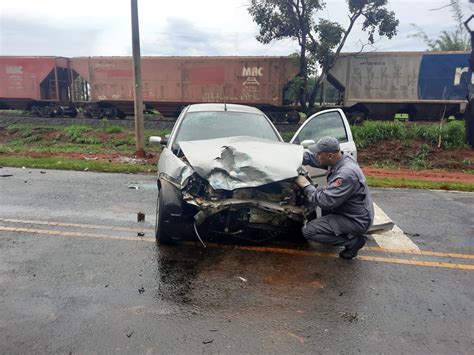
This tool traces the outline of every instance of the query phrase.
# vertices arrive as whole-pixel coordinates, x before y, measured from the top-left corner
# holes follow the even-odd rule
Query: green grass
[[[117,125],[107,126],[95,129],[91,127],[75,125],[65,127],[51,126],[45,125],[37,126],[29,124],[15,124],[7,127],[6,130],[10,133],[16,133],[15,138],[7,142],[0,146],[0,153],[6,154],[11,153],[23,153],[34,152],[54,154],[63,153],[108,154],[118,153],[124,155],[132,155],[135,151],[135,139],[133,130],[129,129],[125,129]],[[148,145],[148,140],[151,135],[163,137],[171,132],[170,130],[145,130],[145,141],[146,145],[145,150],[157,153],[161,151],[161,146],[152,146]],[[105,139],[91,136],[96,132],[102,134],[107,133],[111,138]],[[129,134],[121,134],[119,138],[113,134],[124,132]],[[43,134],[48,134],[49,139],[43,139]]]
[[[79,160],[73,160],[60,157],[41,157],[37,158],[27,157],[0,157],[0,165],[12,167],[21,167],[49,169],[85,171],[83,170],[101,172],[126,173],[151,172],[156,172],[156,166],[153,164],[135,164],[113,163],[101,161]]]
[[[285,142],[290,142],[291,139],[295,133],[296,132],[280,132],[280,134]]]
[[[0,154],[36,152],[54,154],[63,153],[77,153],[100,154],[117,153],[131,156],[135,150],[134,134],[133,130],[114,125],[108,126],[105,120],[102,128],[93,128],[85,126],[77,126],[60,127],[56,126],[23,124],[10,125],[6,129],[17,134],[16,139],[0,147]],[[107,172],[134,173],[156,171],[155,164],[140,164],[110,163],[106,161],[100,161],[69,159],[62,157],[40,157],[36,158],[15,156],[9,157],[0,157],[0,166],[23,167],[49,169]],[[369,121],[360,126],[352,127],[358,147],[370,145],[384,139],[394,138],[401,139],[403,144],[410,147],[412,138],[418,137],[437,143],[439,131],[439,124],[423,125],[408,125],[398,122],[377,122]],[[429,182],[410,179],[400,179],[368,177],[369,186],[380,187],[456,190],[461,191],[474,191],[474,184],[442,182]],[[442,131],[444,147],[454,147],[463,146],[464,132],[464,127],[461,122],[456,121],[445,124]],[[415,169],[430,167],[427,158],[430,152],[430,147],[427,143],[420,147],[419,151],[410,158],[411,167]],[[170,130],[145,130],[145,141],[147,145],[145,149],[156,153],[161,150],[161,146],[151,146],[147,143],[150,136],[159,136],[163,137],[171,132]],[[104,142],[99,141],[96,137],[83,136],[94,132],[112,134],[116,133],[129,132],[127,136],[121,135],[119,139],[113,136]],[[397,168],[397,164],[389,160],[377,163],[377,167],[392,169]],[[289,141],[295,132],[281,132],[285,141]],[[46,140],[42,139],[43,133],[49,133],[54,139]],[[465,161],[465,166],[469,165],[471,161]],[[463,172],[474,173],[472,170]]]
[[[24,154],[32,153],[65,154],[77,153],[82,154],[112,154],[116,153],[131,157],[135,151],[135,142],[133,130],[114,125],[108,125],[105,121],[103,126],[99,128],[94,128],[86,126],[74,125],[63,127],[44,125],[21,124],[11,125],[6,128],[10,133],[15,133],[14,139],[0,146],[0,152],[7,155],[11,153]],[[62,157],[43,157],[5,156],[0,158],[0,165],[4,166],[70,170],[85,170],[103,172],[113,172],[130,173],[156,171],[156,166],[152,164],[140,164],[110,163],[106,161],[92,160],[84,160]],[[154,135],[163,136],[171,132],[168,130],[145,130],[146,142],[149,136]],[[160,147],[147,145],[145,149],[156,153],[160,151]],[[124,132],[129,133],[118,136],[112,135]],[[103,138],[105,132],[110,138]],[[48,139],[42,139],[46,133]],[[94,136],[95,132],[101,136]]]
[[[406,124],[399,122],[367,121],[362,125],[351,127],[357,148],[366,148],[371,146],[382,140],[395,139],[401,140],[402,143],[416,138],[421,138],[433,144],[437,144],[440,135],[441,133],[442,145],[443,149],[460,148],[465,146],[464,140],[465,136],[465,131],[464,122],[458,121],[447,122],[440,128],[439,123],[425,124]]]
[[[370,165],[370,166],[374,168],[378,168],[392,170],[396,170],[400,168],[400,165],[393,161],[394,160],[387,159],[382,161],[376,162]]]
[[[430,155],[431,151],[431,147],[426,144],[422,144],[420,148],[417,152],[417,153],[412,156],[409,158],[410,168],[415,170],[424,169],[430,169],[431,167],[431,162],[426,158]]]
[[[101,145],[85,145],[68,143],[62,144],[50,144],[44,143],[33,146],[26,146],[22,144],[18,144],[6,146],[0,146],[0,153],[8,154],[9,153],[24,153],[33,152],[54,154],[61,153],[70,153],[93,154],[109,154],[116,153],[126,155],[134,153],[135,149],[134,145],[129,147],[121,145],[114,146],[110,145],[105,146]],[[112,141],[108,143],[114,143]]]
[[[445,190],[461,191],[474,192],[474,184],[454,182],[438,182],[422,181],[413,179],[399,178],[386,178],[372,177],[368,176],[367,179],[369,186],[374,187],[402,188],[426,189]]]
[[[111,134],[115,133],[119,133],[123,132],[124,128],[120,126],[114,125],[113,126],[109,126],[104,128],[103,130],[107,133]]]

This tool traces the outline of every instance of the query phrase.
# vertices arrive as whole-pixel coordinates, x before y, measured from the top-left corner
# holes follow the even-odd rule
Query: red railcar
[[[156,109],[165,115],[175,116],[183,106],[191,103],[214,102],[242,103],[259,107],[272,114],[289,111],[284,96],[287,83],[298,73],[292,59],[288,57],[142,57],[142,79],[143,97],[146,107]],[[131,57],[90,57],[86,58],[70,58],[70,67],[73,79],[72,94],[73,101],[84,104],[90,102],[97,104],[89,112],[93,115],[107,114],[115,115],[117,111],[127,114],[133,113],[133,69]]]
[[[7,108],[32,109],[42,114],[52,115],[57,114],[61,106],[70,106],[69,86],[70,84],[68,58],[60,57],[20,57],[6,56],[0,58],[0,107]],[[66,112],[73,116],[74,110]]]
[[[142,77],[143,99],[147,109],[156,109],[164,115],[176,116],[184,106],[192,103],[213,102],[241,103],[258,107],[276,119],[282,119],[291,108],[285,94],[288,83],[299,71],[291,57],[142,57]],[[66,113],[73,115],[77,113],[76,107],[81,108],[85,115],[95,117],[111,117],[133,114],[134,102],[132,57],[79,57],[73,58],[49,57],[0,57],[0,104],[7,107],[39,109],[39,113],[51,115]]]

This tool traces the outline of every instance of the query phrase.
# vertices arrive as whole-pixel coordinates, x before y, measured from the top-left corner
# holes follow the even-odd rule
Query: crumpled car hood
[[[237,136],[223,138],[193,141],[183,141],[179,144],[189,163],[199,176],[207,180],[214,189],[232,190],[240,188],[256,187],[270,183],[296,177],[303,160],[303,146],[273,141],[254,137]]]

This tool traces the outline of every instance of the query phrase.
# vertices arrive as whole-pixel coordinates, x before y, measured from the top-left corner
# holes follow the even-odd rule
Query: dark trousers
[[[366,226],[362,226],[350,219],[341,215],[332,214],[328,214],[310,221],[302,228],[302,233],[305,238],[309,240],[331,245],[350,247],[356,243],[359,237],[362,237],[369,227],[370,223]]]

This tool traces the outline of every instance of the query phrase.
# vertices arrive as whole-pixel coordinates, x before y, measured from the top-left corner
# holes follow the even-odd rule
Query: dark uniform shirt
[[[316,187],[312,185],[305,187],[304,192],[307,200],[311,203],[320,207],[326,213],[332,213],[342,215],[350,219],[364,229],[367,229],[373,221],[374,215],[373,203],[368,189],[366,179],[357,162],[349,155],[343,154],[342,159],[335,165],[328,168],[326,187]],[[305,151],[303,161],[303,165],[310,165],[317,168],[327,168],[322,166],[312,152]]]

